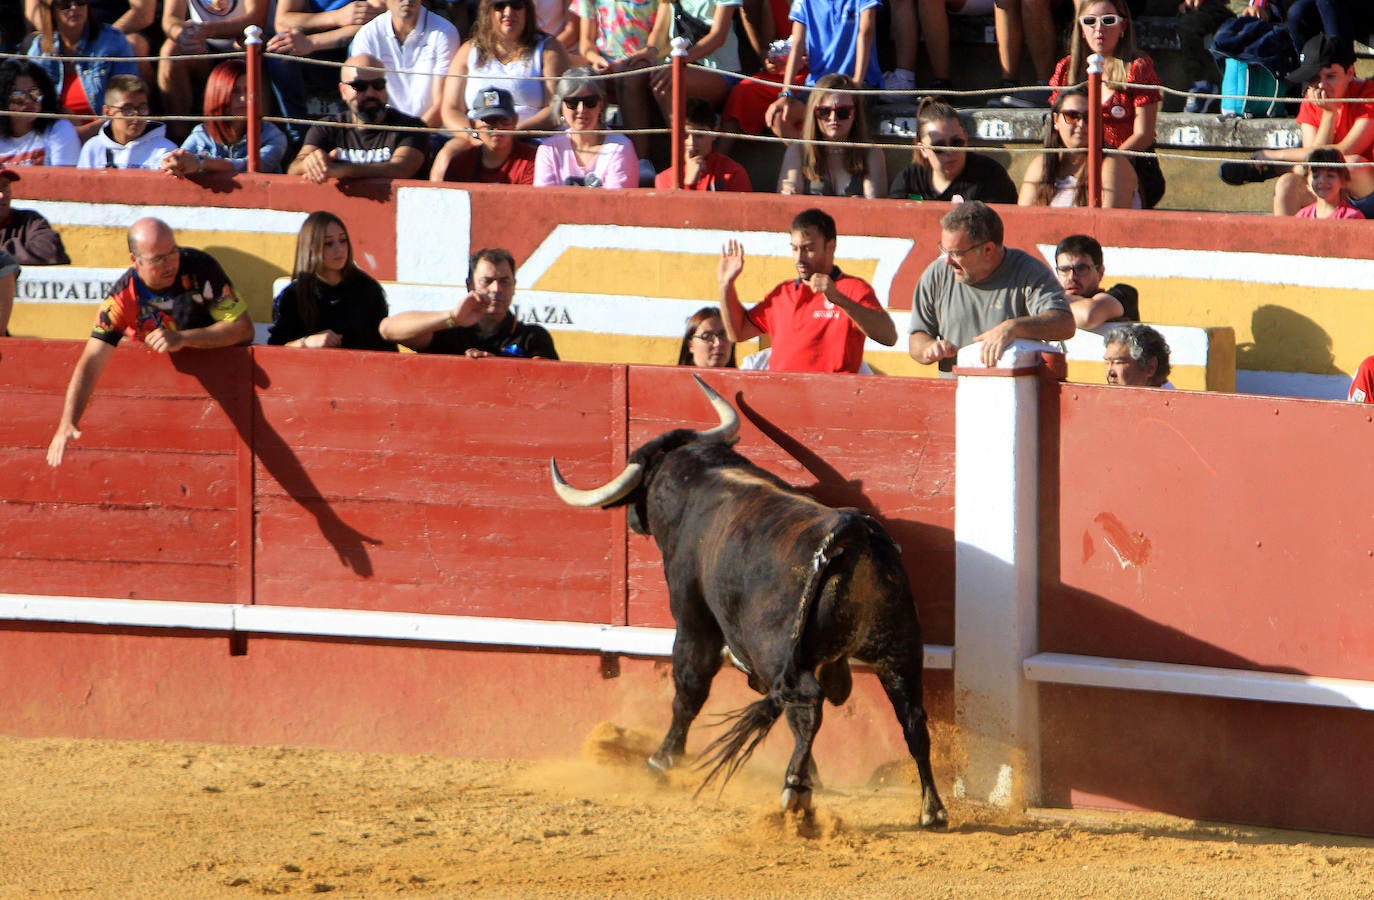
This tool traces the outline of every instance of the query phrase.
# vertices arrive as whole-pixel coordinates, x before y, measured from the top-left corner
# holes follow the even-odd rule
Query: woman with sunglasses
[[[595,78],[590,67],[578,67],[568,70],[559,81],[556,93],[557,104],[568,130],[544,140],[536,152],[534,183],[536,187],[565,185],[614,189],[639,187],[638,158],[631,141],[621,134],[604,134],[605,95],[601,80]]]
[[[718,307],[708,306],[700,309],[688,319],[682,340],[677,365],[700,367],[737,367],[734,355],[734,343],[729,339]]]
[[[389,314],[384,290],[379,283],[355,264],[348,232],[342,221],[332,213],[317,211],[308,216],[299,232],[292,280],[273,301],[273,320],[267,344],[304,348],[333,348],[396,351],[396,345],[381,338],[379,324]]]
[[[1017,203],[1017,189],[1006,170],[992,158],[966,150],[968,139],[957,110],[943,101],[928,97],[922,99],[917,110],[917,140],[912,163],[904,168],[892,182],[888,197],[894,199],[951,201],[981,200],[986,203]]]
[[[229,59],[212,69],[206,81],[203,108],[207,121],[196,126],[181,147],[161,158],[161,169],[174,176],[241,173],[247,171],[248,151],[246,136],[248,103],[246,65],[242,59]],[[260,172],[281,173],[287,142],[286,135],[273,122],[261,121]]]
[[[514,99],[518,130],[553,131],[557,126],[558,112],[554,100],[554,85],[570,64],[566,50],[557,40],[539,30],[531,0],[481,0],[476,16],[472,37],[459,46],[449,67],[443,93],[441,113],[445,127],[460,135],[469,135],[472,127],[466,111],[477,107],[478,96],[483,89],[495,87],[508,91]],[[477,139],[469,137],[474,147]]]
[[[1060,92],[1053,104],[1043,143],[1044,151],[1027,165],[1019,195],[1018,205],[1069,207],[1087,205],[1087,115],[1089,100],[1083,88],[1070,88]],[[1124,158],[1104,157],[1102,163],[1102,202],[1104,207],[1125,208],[1140,208],[1141,204],[1134,170]]]
[[[109,78],[119,74],[137,75],[137,64],[131,60],[134,52],[125,36],[110,26],[94,22],[89,13],[88,0],[39,0],[37,12],[41,26],[27,53],[43,68],[58,91],[58,111],[71,116],[79,137],[83,142],[100,131],[102,120],[97,111],[102,107]]]
[[[802,127],[802,140],[790,145],[784,154],[778,185],[778,193],[820,196],[860,196],[868,198],[882,198],[887,183],[885,161],[881,149],[865,146],[869,140],[862,102],[854,81],[847,75],[835,73],[819,78],[809,97]]]
[[[57,114],[57,95],[45,71],[30,60],[11,58],[0,64],[0,98],[4,99],[9,115],[0,116],[0,166],[75,165],[82,144],[74,127],[69,120],[39,117],[36,113]]]
[[[1050,86],[1059,87],[1080,84],[1087,79],[1087,58],[1096,52],[1105,58],[1101,98],[1104,147],[1129,151],[1154,151],[1156,141],[1156,124],[1163,93],[1156,86],[1161,84],[1152,60],[1137,50],[1126,0],[1077,0],[1077,27],[1073,31],[1070,55],[1060,60],[1050,81]],[[1157,157],[1126,157],[1135,168],[1144,208],[1153,208],[1164,195],[1165,181]]]

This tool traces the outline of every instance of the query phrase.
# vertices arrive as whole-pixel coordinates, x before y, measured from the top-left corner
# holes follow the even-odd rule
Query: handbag
[[[674,0],[673,5],[674,12],[673,25],[674,36],[683,37],[693,45],[699,42],[710,32],[712,25],[697,18],[685,12],[678,1]]]

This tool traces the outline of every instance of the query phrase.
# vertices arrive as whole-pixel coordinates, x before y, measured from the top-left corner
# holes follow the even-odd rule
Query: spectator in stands
[[[265,43],[267,53],[306,58],[329,63],[339,63],[347,54],[346,48],[362,26],[386,11],[385,0],[277,0],[274,22],[275,32]],[[309,118],[308,96],[329,95],[334,77],[333,66],[307,64],[285,59],[268,57],[266,65],[277,105],[284,116],[297,120]],[[303,141],[306,125],[289,121],[284,127],[294,146]]]
[[[513,358],[558,359],[552,337],[542,326],[520,322],[511,311],[515,287],[515,261],[510,251],[499,248],[478,250],[471,258],[467,284],[468,292],[451,312],[413,312],[394,315],[383,320],[380,327],[381,336],[418,352],[464,355],[470,358],[506,357]]]
[[[350,55],[369,54],[379,59],[387,70],[389,102],[394,109],[421,120],[430,128],[442,127],[441,113],[444,78],[460,42],[458,32],[450,22],[425,8],[421,0],[386,0],[388,15],[378,16],[359,29],[350,46]]]
[[[1151,326],[1136,323],[1120,326],[1111,330],[1105,337],[1104,361],[1106,365],[1106,381],[1108,385],[1129,386],[1143,386],[1168,389],[1175,389],[1168,379],[1171,372],[1170,349],[1164,337]]]
[[[274,298],[273,321],[266,343],[273,345],[306,348],[338,348],[360,350],[395,351],[395,345],[382,339],[377,329],[389,313],[385,293],[380,284],[356,265],[348,232],[343,222],[331,213],[316,210],[307,217],[298,235],[292,281]]]
[[[1070,55],[1060,60],[1049,83],[1059,89],[1086,80],[1087,57],[1095,52],[1105,57],[1103,80],[1105,95],[1101,103],[1104,147],[1128,151],[1149,152],[1155,149],[1157,119],[1162,97],[1153,61],[1136,49],[1133,27],[1125,0],[1077,0],[1077,25],[1074,29]],[[1134,169],[1143,208],[1154,208],[1165,193],[1165,180],[1156,155],[1126,158]]]
[[[146,85],[135,75],[118,75],[109,80],[102,110],[107,122],[100,131],[83,144],[77,163],[78,168],[159,169],[164,156],[178,147],[165,136],[165,126],[148,118],[150,107]]]
[[[1374,355],[1363,360],[1357,368],[1348,391],[1348,400],[1352,402],[1365,403],[1374,403]]]
[[[806,67],[805,84],[816,85],[824,76],[836,74],[849,76],[854,84],[879,89],[885,87],[878,63],[875,44],[878,10],[883,0],[795,0],[788,15],[792,23],[791,47],[782,82],[783,88],[764,116],[770,128],[779,137],[796,138],[810,117],[791,88],[802,70]]]
[[[9,115],[0,117],[0,165],[16,166],[75,165],[80,151],[81,141],[72,123],[66,119],[44,118],[33,113],[57,114],[58,108],[56,92],[46,72],[32,60],[10,58],[0,64],[0,97],[4,97]]]
[[[1023,43],[1029,51],[1038,86],[1053,84],[1051,80],[1057,44],[1052,10],[1058,0],[996,0],[993,11],[994,25],[1001,76],[1000,86],[1008,92],[989,101],[987,105],[995,107],[1033,108],[1053,101],[1048,92],[1043,90],[1020,90],[1021,52]]]
[[[716,136],[705,132],[716,131],[719,127],[718,119],[710,103],[701,98],[689,97],[685,105],[685,119],[687,130],[684,143],[683,161],[683,185],[685,189],[707,191],[729,191],[750,192],[752,188],[748,174],[741,165],[730,158],[715,151]],[[666,190],[676,187],[676,169],[671,167],[658,175],[654,184],[657,189]]]
[[[570,61],[569,65],[585,65],[586,61],[581,58],[579,48],[581,30],[579,17],[570,9],[567,0],[534,0],[536,15],[536,26],[539,31],[551,36],[567,51]]]
[[[1018,339],[1052,341],[1072,338],[1075,330],[1073,317],[1061,288],[1047,266],[1039,258],[1003,245],[1003,224],[995,210],[980,201],[970,201],[956,206],[941,218],[940,256],[922,274],[915,289],[910,325],[909,354],[921,364],[938,363],[943,372],[951,369],[959,348],[982,341],[981,360],[986,367],[996,367],[1005,349]]]
[[[574,0],[572,6],[580,20],[581,32],[579,50],[595,74],[602,75],[636,72],[651,66],[664,56],[675,5],[667,0],[649,0],[627,3],[616,0]],[[618,103],[625,128],[635,132],[649,126],[649,86],[647,73],[641,73],[613,79],[609,93]],[[631,138],[638,158],[647,158],[648,135],[635,134]]]
[[[93,22],[112,26],[117,31],[124,35],[131,47],[135,57],[148,57],[152,55],[152,44],[149,39],[157,27],[159,0],[88,0],[89,14]],[[32,33],[41,33],[44,29],[41,17],[42,0],[24,0],[24,17]],[[154,74],[151,64],[140,64],[139,76],[150,80]],[[13,35],[15,46],[24,33],[20,31]]]
[[[739,47],[734,27],[735,15],[742,5],[742,0],[675,0],[669,38],[682,37],[689,41],[684,79],[686,97],[703,98],[715,109],[721,107],[741,71]],[[664,66],[649,73],[650,87],[664,121],[672,121],[672,69]]]
[[[1176,28],[1179,44],[1179,58],[1185,83],[1189,85],[1189,95],[1183,111],[1190,113],[1206,113],[1217,105],[1216,98],[1202,95],[1218,94],[1221,75],[1210,49],[1211,38],[1221,24],[1234,17],[1226,0],[1130,0],[1131,15],[1138,20],[1141,16],[1176,17]]]
[[[513,97],[518,129],[549,132],[557,128],[560,112],[555,97],[557,81],[569,66],[568,53],[558,41],[538,30],[529,0],[480,0],[473,35],[458,48],[449,67],[443,90],[442,118],[444,126],[462,138],[473,128],[466,111],[478,107],[479,95],[490,88],[501,88]]]
[[[1354,40],[1367,41],[1374,29],[1374,7],[1366,0],[1293,0],[1287,7],[1285,25],[1295,49],[1300,52],[1313,37],[1325,34],[1342,47],[1353,47]]]
[[[0,251],[10,256],[20,265],[44,266],[69,264],[70,260],[59,235],[51,226],[47,219],[34,210],[17,209],[12,206],[13,183],[21,179],[19,172],[13,169],[0,167]]]
[[[58,91],[59,111],[69,115],[81,141],[87,141],[101,129],[102,121],[95,111],[104,100],[111,78],[120,75],[136,76],[137,66],[130,58],[134,52],[125,36],[110,26],[92,21],[86,0],[37,0],[38,33],[27,52],[43,68]]]
[[[1087,131],[1088,97],[1080,87],[1060,91],[1053,104],[1043,143],[1045,150],[1028,164],[1019,193],[1018,205],[1070,207],[1087,205]],[[1114,208],[1140,208],[1142,203],[1138,188],[1135,169],[1123,158],[1104,153],[1101,170],[1103,206]]]
[[[1078,329],[1091,329],[1108,322],[1128,321],[1140,322],[1137,289],[1127,284],[1119,283],[1105,290],[1100,287],[1105,271],[1102,247],[1096,239],[1088,235],[1076,234],[1064,238],[1058,245],[1055,252],[1055,272],[1073,314]]]
[[[494,87],[479,92],[476,98],[477,106],[466,113],[478,144],[472,147],[467,137],[451,139],[438,153],[430,174],[431,181],[513,184],[533,184],[536,153],[535,145],[519,139],[513,132],[517,127],[517,118],[510,92]]]
[[[927,97],[917,107],[917,139],[912,163],[904,168],[892,182],[887,197],[894,199],[958,202],[977,199],[989,203],[1017,203],[1017,188],[1004,168],[990,157],[967,151],[968,137],[957,110],[943,101]]]
[[[204,97],[205,122],[196,126],[182,146],[163,157],[161,163],[163,170],[177,177],[201,174],[229,174],[246,172],[248,167],[247,122],[248,103],[247,88],[247,67],[243,60],[232,59],[222,62],[212,70],[206,82]],[[281,174],[287,143],[286,134],[272,122],[261,121],[260,172]]]
[[[361,55],[349,58],[340,70],[339,90],[348,112],[329,117],[309,129],[300,152],[288,169],[288,173],[318,184],[330,179],[377,178],[405,179],[415,177],[427,162],[429,135],[415,131],[399,131],[369,127],[377,125],[423,129],[422,121],[388,107],[387,78],[375,56]]]
[[[935,93],[952,90],[949,15],[982,16],[994,13],[994,0],[898,0],[892,4],[892,28],[897,69],[884,75],[888,91],[915,90],[915,65],[918,42],[924,42],[933,76],[929,89]],[[1016,81],[1004,82],[1004,86],[1013,86]],[[1053,59],[1053,48],[1048,55]]]
[[[778,182],[778,193],[820,196],[860,196],[868,198],[882,198],[887,184],[885,158],[881,149],[870,146],[864,108],[854,82],[847,75],[831,74],[818,80],[808,100],[801,141],[789,145],[783,157]]]
[[[844,273],[834,264],[837,236],[833,218],[820,209],[806,209],[793,218],[790,228],[790,245],[798,277],[777,285],[764,299],[746,311],[739,300],[735,283],[746,264],[741,242],[731,239],[724,245],[718,267],[721,317],[730,341],[737,343],[768,333],[772,339],[768,368],[775,371],[858,372],[866,337],[890,347],[898,340],[895,326],[867,281]]]
[[[1308,189],[1315,198],[1315,202],[1297,212],[1295,217],[1326,219],[1365,219],[1365,214],[1350,204],[1349,197],[1350,174],[1343,154],[1335,147],[1318,147],[1310,153],[1305,162]]]
[[[13,257],[4,251],[0,251],[0,337],[10,337],[8,326],[12,313],[17,284],[17,278],[22,269]]]
[[[1273,210],[1276,215],[1291,216],[1315,201],[1300,167],[1287,170],[1275,163],[1300,163],[1316,147],[1333,146],[1351,163],[1368,163],[1374,143],[1374,104],[1358,101],[1374,99],[1374,82],[1356,78],[1354,52],[1324,35],[1317,35],[1304,47],[1300,66],[1286,77],[1290,82],[1307,85],[1296,119],[1302,131],[1302,146],[1297,148],[1255,151],[1250,162],[1221,163],[1219,177],[1231,185],[1276,178]],[[1367,165],[1350,169],[1349,194],[1356,199],[1355,206],[1368,216],[1374,209],[1374,174]]]
[[[686,327],[681,343],[677,365],[701,367],[737,367],[734,355],[734,344],[727,334],[719,309],[709,305],[698,310],[687,320]]]
[[[47,463],[55,468],[62,462],[68,442],[81,438],[78,426],[99,378],[119,341],[126,335],[158,353],[173,353],[187,348],[210,349],[251,343],[255,334],[246,306],[216,260],[202,251],[178,246],[172,229],[159,219],[141,218],[129,228],[128,241],[132,266],[114,284],[98,310],[96,322],[70,380],[60,420],[47,452]]]
[[[558,106],[569,130],[546,139],[539,147],[536,156],[534,184],[541,187],[563,185],[613,189],[638,187],[639,168],[634,146],[625,136],[618,134],[603,134],[605,99],[601,80],[595,78],[589,67],[570,68],[559,81],[556,94]]]
[[[269,0],[242,0],[228,4],[222,0],[164,0],[162,25],[166,38],[160,49],[157,80],[164,115],[181,117],[194,115],[193,90],[205,82],[211,66],[209,60],[177,58],[210,53],[221,53],[242,49],[243,32],[249,25],[266,28]],[[169,138],[183,141],[192,129],[190,123],[172,120],[168,122]]]
[[[790,38],[772,42],[767,48],[761,70],[752,75],[755,80],[741,79],[730,91],[721,112],[722,130],[753,135],[768,133],[770,128],[767,118],[771,106],[778,98],[782,89],[782,81],[791,46]],[[791,136],[799,136],[804,110],[804,104],[794,104],[795,120],[789,127]],[[804,57],[796,77],[805,78],[808,73]]]

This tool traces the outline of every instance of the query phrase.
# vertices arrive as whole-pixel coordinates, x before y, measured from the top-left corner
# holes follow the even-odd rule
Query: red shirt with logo
[[[768,366],[771,371],[825,372],[859,372],[866,337],[862,330],[840,309],[799,279],[793,279],[777,286],[759,303],[747,311],[746,317],[758,329],[772,337],[772,352]],[[831,275],[836,288],[844,297],[877,311],[883,309],[872,287],[862,279],[844,274],[837,269]]]

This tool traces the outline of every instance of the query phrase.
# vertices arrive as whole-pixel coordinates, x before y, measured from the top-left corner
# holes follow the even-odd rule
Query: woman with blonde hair
[[[778,185],[778,193],[820,196],[861,196],[869,198],[883,197],[887,184],[885,160],[881,149],[867,146],[869,138],[861,96],[852,79],[848,75],[830,74],[818,80],[808,99],[802,127],[802,140],[789,145],[782,162]]]
[[[379,283],[355,264],[349,235],[342,221],[332,213],[317,210],[307,217],[298,236],[293,279],[275,299],[268,344],[307,348],[328,347],[365,350],[397,350],[395,345],[382,339],[379,332],[380,321],[389,314],[385,294]]]

